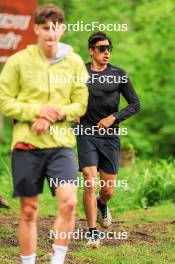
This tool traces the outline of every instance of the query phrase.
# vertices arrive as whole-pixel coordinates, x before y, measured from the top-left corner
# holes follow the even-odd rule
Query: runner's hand
[[[32,127],[32,131],[37,133],[39,135],[43,133],[47,133],[46,132],[51,124],[52,123],[47,120],[43,118],[39,118],[33,123]]]
[[[97,125],[98,127],[98,129],[103,128],[107,128],[111,126],[116,120],[116,117],[115,116],[111,114],[111,115],[107,117],[100,120]]]
[[[78,118],[74,120],[73,123],[76,124],[80,124],[80,118]]]
[[[57,120],[60,121],[67,119],[66,118],[66,112],[65,114],[64,110],[60,109],[57,109]]]
[[[46,105],[42,107],[39,115],[39,118],[43,118],[48,120],[49,122],[54,123],[58,120],[58,108],[54,106],[50,105]]]

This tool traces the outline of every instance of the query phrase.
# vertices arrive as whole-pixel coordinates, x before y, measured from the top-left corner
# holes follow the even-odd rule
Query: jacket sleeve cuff
[[[37,116],[38,118],[40,113],[41,107],[40,105],[32,105],[31,107],[31,111],[29,111],[30,120],[33,121],[35,121],[37,118]]]
[[[116,121],[120,122],[121,120],[120,116],[120,112],[114,112],[113,115],[114,116],[116,117]]]
[[[77,117],[76,115],[75,117],[75,112],[73,107],[71,105],[67,105],[63,107],[62,108],[66,115],[66,120],[68,121],[72,121],[76,119]]]

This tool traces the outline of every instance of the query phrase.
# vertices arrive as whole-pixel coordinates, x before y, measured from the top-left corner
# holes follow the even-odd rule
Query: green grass
[[[157,264],[166,264],[175,263],[175,236],[174,238],[175,230],[175,224],[169,224],[169,222],[175,219],[174,214],[175,206],[171,204],[167,204],[148,209],[148,210],[139,209],[119,214],[117,220],[123,222],[122,226],[124,226],[126,230],[130,233],[136,225],[139,225],[141,231],[145,224],[149,231],[149,224],[153,222],[154,230],[153,234],[151,229],[149,233],[155,236],[156,244],[146,243],[141,242],[139,243],[127,243],[119,245],[114,247],[110,246],[103,246],[98,250],[87,249],[87,248],[83,243],[80,251],[75,253],[75,252],[71,254],[75,260],[75,263],[97,263],[104,264],[108,263],[115,264]],[[165,230],[155,228],[161,223]]]
[[[139,160],[127,168],[121,168],[118,176],[118,180],[127,180],[128,184],[128,189],[116,188],[113,197],[109,203],[115,223],[114,228],[128,231],[128,239],[124,243],[110,244],[103,243],[99,250],[87,249],[85,241],[72,241],[70,245],[70,250],[66,259],[66,264],[101,264],[105,263],[120,264],[166,264],[175,263],[175,241],[174,237],[175,231],[175,225],[173,224],[175,207],[174,202],[174,181],[175,169],[174,162],[165,161],[163,160],[155,161]],[[0,263],[5,264],[18,263],[18,259],[19,251],[17,245],[16,231],[19,214],[19,200],[11,197],[12,190],[11,175],[9,167],[9,158],[5,159],[1,157],[0,168],[0,184],[1,188],[0,193],[11,205],[11,210],[0,209],[0,217],[2,225],[0,228]],[[47,183],[45,185],[44,193],[40,197],[40,214],[42,221],[46,221],[46,230],[53,223],[56,212],[56,199],[51,196]],[[49,263],[49,257],[47,254],[50,252],[51,242],[48,237],[48,233],[46,232],[39,235],[39,241],[38,258],[37,263]],[[82,198],[83,188],[79,188],[78,196],[77,219],[84,218],[84,212],[82,204]],[[44,228],[40,225],[40,232]],[[49,225],[47,222],[49,218]]]
[[[70,245],[70,250],[68,253],[66,260],[66,264],[104,264],[108,263],[113,264],[171,264],[175,263],[175,239],[174,235],[175,233],[174,214],[175,206],[169,203],[155,207],[149,208],[148,210],[140,209],[122,213],[118,213],[117,221],[119,221],[119,228],[124,228],[128,233],[128,239],[123,243],[118,243],[117,245],[105,244],[103,245],[97,250],[87,248],[85,241],[72,241]],[[6,264],[17,263],[17,257],[19,254],[18,246],[8,246],[6,242],[5,245],[0,247],[0,263]],[[50,249],[51,243],[47,237],[42,235],[43,236],[39,236],[38,263],[49,263],[49,258],[48,254]],[[16,244],[16,230],[12,229],[9,222],[4,226],[0,226],[1,239],[0,241],[3,241],[3,237],[7,239],[11,239],[10,245],[14,239]],[[9,215],[6,215],[6,220],[7,218],[12,220],[11,224],[17,223],[17,220],[12,213],[9,212]],[[139,232],[146,233],[148,240],[140,240]],[[0,217],[4,217],[4,212],[1,208],[0,213]],[[154,241],[149,239],[154,236]],[[41,225],[39,229],[43,229]]]
[[[106,263],[115,264],[159,264],[157,263],[163,264],[167,264],[174,263],[175,259],[175,256],[172,256],[172,252],[174,251],[175,247],[174,245],[168,246],[167,248],[167,245],[162,245],[158,248],[154,248],[146,246],[141,245],[143,246],[127,245],[128,244],[113,248],[105,247],[101,247],[98,251],[94,252],[94,250],[90,250],[85,247],[82,247],[80,252],[71,255],[75,256],[74,257],[75,263],[95,263],[106,264]]]

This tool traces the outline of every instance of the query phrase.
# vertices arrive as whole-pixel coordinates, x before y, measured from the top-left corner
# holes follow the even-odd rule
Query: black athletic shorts
[[[53,196],[55,193],[55,188],[66,183],[71,183],[76,184],[77,178],[77,172],[78,172],[76,160],[74,152],[72,148],[50,148],[48,149],[19,150],[15,149],[12,153],[12,165],[13,185],[14,189],[13,196],[24,196],[29,197],[37,195],[43,191],[43,186],[46,177]]]
[[[77,138],[78,155],[79,161],[79,169],[81,172],[84,167],[95,166],[105,172],[111,174],[117,174],[118,172],[119,161],[120,147],[120,139],[118,136],[109,138],[83,135],[78,135]]]

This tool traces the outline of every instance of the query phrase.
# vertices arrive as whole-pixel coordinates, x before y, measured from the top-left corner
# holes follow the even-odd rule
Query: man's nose
[[[49,35],[47,36],[54,37],[56,33],[54,30],[48,30],[47,34]]]

